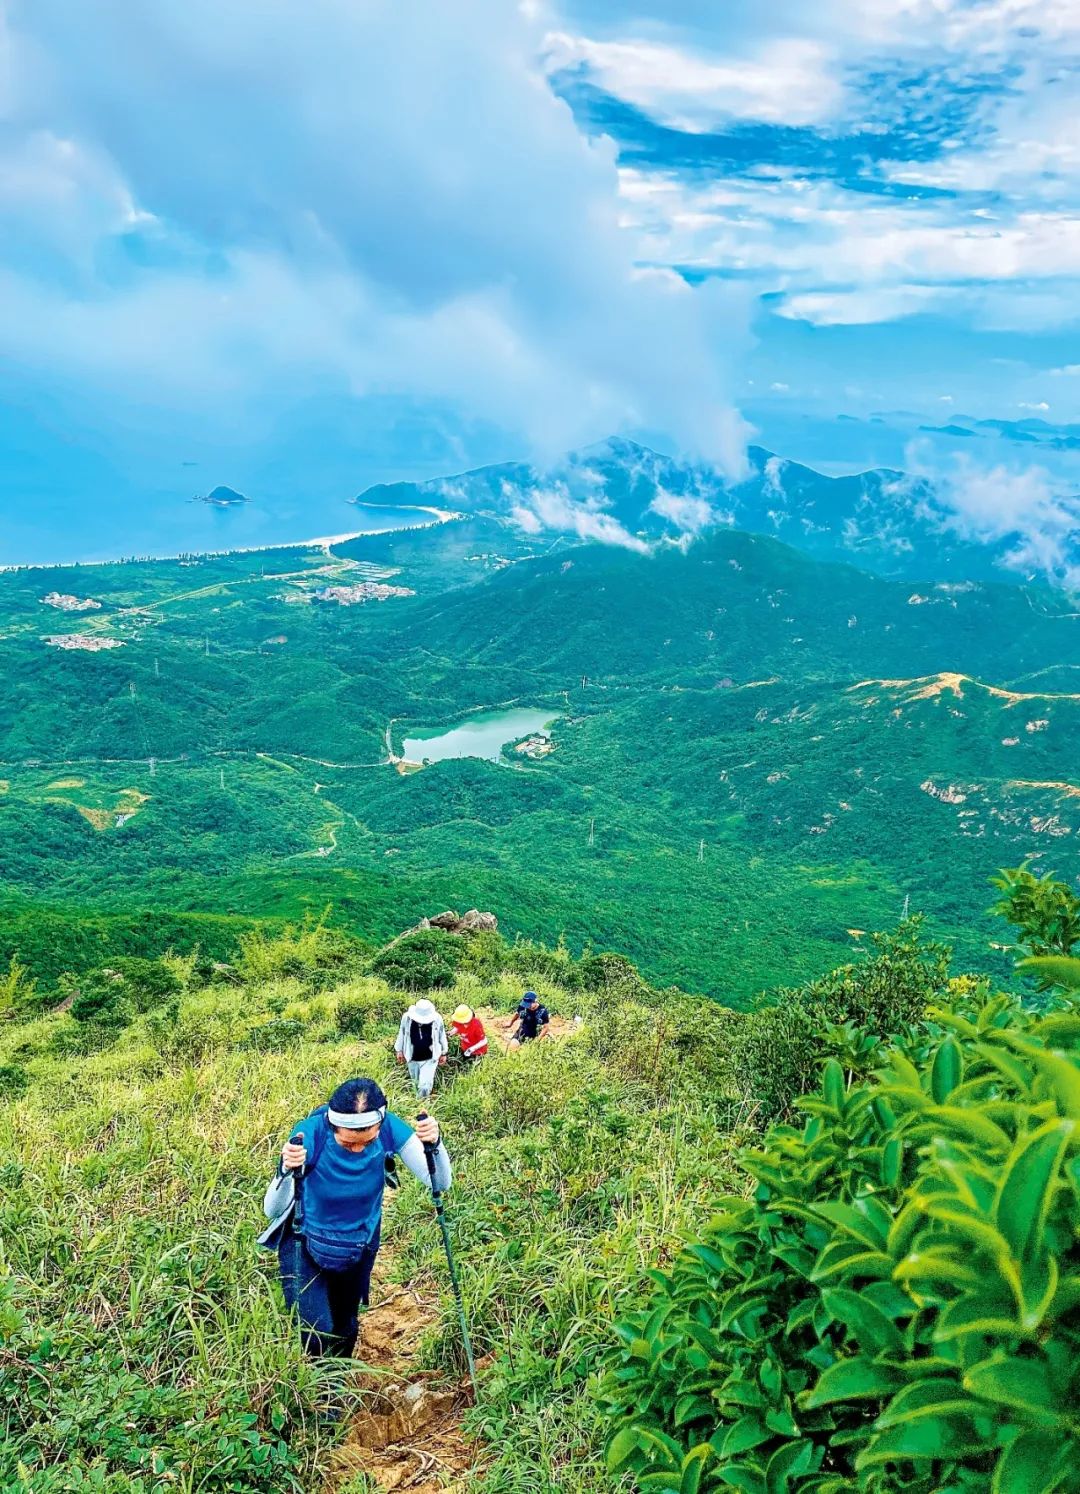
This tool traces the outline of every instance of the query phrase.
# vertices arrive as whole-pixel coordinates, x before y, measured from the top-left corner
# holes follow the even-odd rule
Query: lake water
[[[419,733],[404,740],[404,759],[418,764],[426,759],[433,762],[454,758],[477,757],[496,762],[501,756],[503,745],[544,729],[558,717],[549,709],[512,708],[507,710],[477,713],[449,730]]]

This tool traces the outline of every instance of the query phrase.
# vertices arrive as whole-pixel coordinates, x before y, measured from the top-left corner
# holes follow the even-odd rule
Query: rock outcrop
[[[498,927],[497,916],[490,912],[482,912],[474,908],[459,916],[456,911],[449,910],[428,918],[422,919],[417,927],[421,929],[430,928],[437,928],[453,934],[466,934],[484,931],[495,931]]]

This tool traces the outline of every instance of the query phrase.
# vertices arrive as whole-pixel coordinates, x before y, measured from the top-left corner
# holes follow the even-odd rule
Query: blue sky
[[[919,431],[957,416],[1080,423],[1080,7],[1072,0],[618,0],[469,0],[184,0],[0,0],[0,426],[7,450],[0,505],[57,504],[65,494],[136,504],[148,488],[169,496],[202,479],[326,497],[393,476],[422,476],[511,456],[548,456],[615,432],[638,434],[737,472],[749,436],[832,467],[911,457],[948,472],[949,438]],[[1037,454],[1044,487],[1074,483],[1070,454]],[[984,461],[1031,475],[1032,453],[1000,440]],[[875,414],[902,409],[886,441]]]

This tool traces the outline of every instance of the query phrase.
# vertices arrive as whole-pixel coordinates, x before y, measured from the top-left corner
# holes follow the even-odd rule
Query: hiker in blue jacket
[[[277,1248],[285,1303],[299,1316],[303,1345],[309,1354],[350,1357],[357,1341],[359,1309],[368,1304],[372,1271],[379,1248],[384,1188],[395,1155],[423,1185],[432,1188],[424,1144],[434,1145],[435,1187],[445,1191],[451,1184],[451,1164],[434,1118],[419,1119],[415,1129],[387,1109],[386,1095],[372,1079],[354,1078],[337,1087],[330,1099],[299,1124],[282,1150],[278,1171],[265,1193],[264,1211],[271,1222],[259,1243]]]

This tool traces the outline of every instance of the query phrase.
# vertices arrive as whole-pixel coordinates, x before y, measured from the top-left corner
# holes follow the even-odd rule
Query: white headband
[[[366,1129],[381,1123],[385,1118],[387,1107],[383,1106],[374,1110],[360,1113],[350,1112],[339,1112],[328,1108],[327,1118],[331,1126],[348,1129]]]

